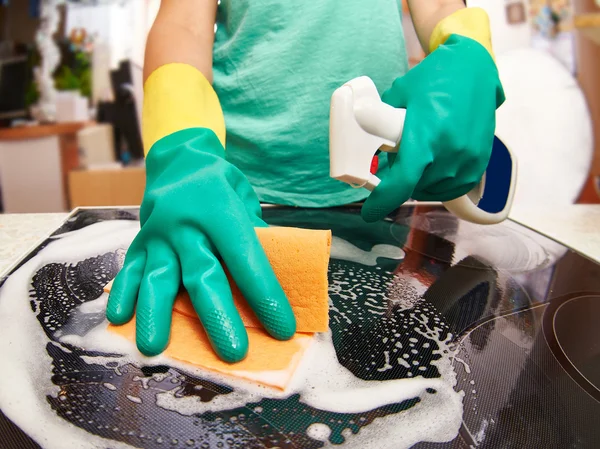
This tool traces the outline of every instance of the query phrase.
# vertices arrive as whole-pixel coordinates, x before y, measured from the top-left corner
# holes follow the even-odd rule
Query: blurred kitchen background
[[[142,72],[145,38],[157,12],[160,0],[0,0],[0,212],[62,212],[80,206],[139,205],[144,189],[144,163],[139,124],[143,97]],[[490,14],[495,55],[508,100],[497,112],[497,134],[519,159],[519,173],[515,207],[576,203],[600,203],[600,0],[470,0],[467,5],[483,7]],[[423,55],[411,24],[408,10],[404,4],[404,20],[411,65],[418,64]]]

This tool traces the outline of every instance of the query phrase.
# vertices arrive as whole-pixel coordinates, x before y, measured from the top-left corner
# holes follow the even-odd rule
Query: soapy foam
[[[395,336],[381,336],[381,342],[392,346],[380,354],[383,359],[373,372],[386,374],[397,368],[414,369],[413,378],[391,378],[387,380],[362,380],[338,362],[332,333],[318,335],[299,367],[287,391],[280,392],[244,381],[206,372],[161,356],[146,358],[127,340],[107,331],[104,319],[91,330],[79,333],[77,326],[83,316],[93,317],[103,312],[108,295],[102,294],[98,299],[77,305],[70,320],[53,334],[59,342],[106,355],[84,355],[80,357],[87,365],[99,365],[114,371],[116,376],[122,376],[128,365],[139,367],[165,365],[216,383],[229,386],[234,391],[214,396],[210,401],[201,401],[197,396],[181,396],[179,387],[156,393],[155,406],[189,416],[209,412],[215,413],[248,406],[266,399],[284,399],[297,394],[301,403],[316,410],[346,414],[360,413],[415,399],[417,403],[403,412],[370,418],[369,424],[353,430],[348,428],[340,432],[346,440],[344,447],[409,447],[420,441],[449,441],[456,437],[462,418],[462,394],[454,391],[456,380],[450,361],[449,335],[439,324],[439,319],[429,319],[425,309],[409,313],[406,323],[425,340],[420,342],[421,349],[431,349],[431,363],[440,375],[432,379],[418,375],[419,363],[416,337],[405,342],[405,352],[401,341],[392,341]],[[8,280],[0,298],[0,349],[3,360],[12,360],[20,377],[14,376],[2,385],[11,385],[10,389],[0,389],[0,407],[37,441],[45,441],[47,447],[70,447],[93,448],[105,445],[107,440],[95,437],[57,417],[43,399],[47,393],[57,397],[58,389],[50,380],[52,361],[45,349],[46,339],[26,300],[28,282],[39,267],[48,263],[75,263],[85,258],[127,247],[138,228],[137,222],[111,222],[95,224],[57,239]],[[387,293],[393,282],[393,276],[373,269],[365,270],[364,266],[374,267],[377,257],[401,256],[397,249],[380,248],[365,252],[340,239],[334,239],[331,258],[356,263],[349,267],[333,263],[331,293],[338,301],[330,301],[333,321],[347,325],[369,320],[350,312],[360,305],[369,315],[384,318],[392,295]],[[168,374],[158,373],[148,377],[133,377],[145,390],[167,378]],[[306,430],[307,437],[327,435],[328,440],[333,432],[313,423]],[[11,351],[7,344],[11,341],[29,341],[27,353]],[[143,397],[126,394],[126,399],[134,405],[144,403]],[[101,385],[108,391],[118,393],[115,383],[106,382]],[[3,326],[10,316],[22,330]],[[254,406],[255,413],[263,413],[263,406]],[[26,407],[12,406],[17,400]]]
[[[133,222],[109,222],[85,229],[76,234],[64,236],[58,238],[8,278],[0,292],[0,358],[8,369],[3,370],[0,386],[0,408],[7,417],[18,424],[26,433],[43,447],[49,449],[98,449],[106,447],[107,440],[91,434],[57,417],[46,402],[46,395],[59,397],[59,388],[51,382],[52,360],[46,349],[47,338],[31,310],[28,287],[29,283],[37,269],[47,263],[59,261],[70,263],[95,255],[113,244],[107,244],[107,233],[118,234],[114,241],[114,247],[130,242],[135,233],[134,228],[140,226]],[[118,449],[132,447],[118,442],[111,442],[111,447]],[[102,245],[86,244],[102,236]]]
[[[314,423],[309,426],[306,432],[309,437],[315,440],[320,441],[327,442],[331,434],[331,430],[330,427],[323,423]]]
[[[412,309],[417,304],[423,300],[423,296],[426,292],[428,287],[421,282],[416,277],[412,277],[404,273],[397,273],[394,278],[394,280],[390,286],[391,294],[388,296],[390,301],[396,304],[404,310]]]
[[[361,429],[358,435],[351,435],[344,447],[357,448],[364,447],[365,442],[381,440],[381,428],[387,426],[396,428],[399,415],[411,413],[411,431],[401,426],[396,432],[386,428],[386,436],[380,447],[390,447],[387,443],[405,441],[407,446],[394,445],[394,447],[409,447],[420,441],[450,441],[456,436],[462,417],[462,393],[456,393],[443,377],[434,379],[414,378],[376,382],[360,380],[338,363],[323,364],[323,360],[336,360],[335,350],[329,333],[315,335],[315,342],[308,350],[289,388],[284,393],[244,381],[225,377],[198,369],[163,356],[153,357],[152,364],[168,365],[212,381],[234,388],[231,394],[217,396],[209,402],[203,402],[195,397],[178,397],[176,389],[162,392],[156,395],[156,406],[188,416],[211,412],[217,412],[239,408],[266,398],[283,399],[295,394],[300,394],[299,401],[315,409],[344,414],[366,412],[386,405],[399,403],[420,397],[420,402],[414,407],[416,411],[409,411],[375,420],[378,431],[367,431],[372,424]],[[94,351],[104,351],[110,347],[113,352],[133,353],[122,350],[133,345],[125,339],[118,337],[119,342],[108,342],[111,335],[104,326],[99,326],[92,334],[82,337],[77,336],[70,340]],[[124,358],[98,357],[87,358],[86,362],[110,367],[120,374],[119,368],[130,363],[138,365],[149,364],[149,359],[135,353]],[[449,358],[440,358],[439,370],[448,375],[453,373]],[[449,352],[444,342],[440,341],[440,352]],[[142,400],[128,396],[131,401]]]

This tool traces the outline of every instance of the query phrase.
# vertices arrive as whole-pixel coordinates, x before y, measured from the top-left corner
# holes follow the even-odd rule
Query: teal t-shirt
[[[352,78],[365,75],[373,79],[380,94],[392,84],[393,80],[409,70],[402,26],[401,0],[221,0],[218,10],[213,59],[213,84],[222,105],[227,131],[226,153],[229,160],[245,173],[262,202],[309,207],[326,207],[346,204],[366,198],[368,190],[355,188],[329,177],[329,112],[331,96],[334,90]],[[380,159],[380,170],[386,170],[387,159],[384,154]]]

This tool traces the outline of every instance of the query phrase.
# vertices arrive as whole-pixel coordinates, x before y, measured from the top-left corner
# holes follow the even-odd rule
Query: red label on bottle
[[[375,155],[372,160],[370,169],[370,173],[372,174],[376,174],[378,167],[378,157],[379,156]]]

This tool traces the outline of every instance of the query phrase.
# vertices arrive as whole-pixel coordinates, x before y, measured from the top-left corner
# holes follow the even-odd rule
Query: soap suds
[[[99,449],[107,447],[107,440],[92,434],[57,417],[48,405],[46,395],[59,396],[59,388],[51,382],[52,360],[46,349],[48,341],[28,302],[30,281],[39,267],[52,262],[73,263],[106,251],[107,247],[127,247],[139,227],[137,222],[118,222],[114,221],[91,226],[80,231],[57,238],[7,279],[0,292],[0,358],[9,369],[3,370],[0,386],[0,408],[7,417],[16,423],[32,438],[46,449]],[[118,449],[132,447],[125,444],[111,441],[111,447]],[[107,245],[107,235],[113,235],[113,241]]]
[[[326,424],[320,423],[314,423],[309,426],[307,430],[307,435],[311,438],[315,440],[324,442],[328,440],[331,434],[331,429]]]
[[[334,237],[330,273],[330,311],[332,331],[317,335],[295,374],[287,391],[281,392],[244,381],[204,371],[162,356],[149,358],[142,356],[129,341],[107,331],[103,313],[107,298],[106,294],[74,306],[69,316],[58,319],[47,310],[40,322],[32,311],[28,299],[30,281],[39,269],[50,264],[74,264],[99,255],[120,250],[120,257],[139,228],[138,222],[109,221],[92,225],[58,238],[9,278],[0,292],[0,356],[14,367],[0,386],[0,406],[7,415],[37,441],[49,448],[104,448],[109,440],[94,435],[67,421],[83,422],[125,441],[174,442],[202,446],[199,440],[175,438],[126,429],[85,418],[71,419],[76,412],[66,408],[64,420],[48,405],[47,396],[66,402],[70,400],[52,381],[53,360],[46,347],[50,336],[58,350],[69,354],[72,348],[85,348],[85,354],[76,355],[93,373],[94,365],[114,374],[97,384],[107,394],[126,400],[115,405],[113,414],[125,413],[124,408],[153,407],[176,417],[204,417],[202,424],[217,429],[209,435],[215,446],[230,447],[237,443],[222,430],[248,419],[286,422],[283,413],[289,413],[301,434],[295,444],[319,441],[351,448],[376,447],[408,448],[421,441],[440,442],[450,441],[456,437],[462,420],[462,392],[455,392],[456,377],[451,364],[451,335],[432,309],[421,299],[417,288],[413,300],[400,304],[394,290],[397,278],[376,268],[378,257],[401,259],[404,254],[401,249],[386,245],[375,245],[369,253],[344,240]],[[243,447],[253,447],[257,437],[245,433],[243,425],[237,436]],[[145,368],[159,366],[169,371],[141,374]],[[39,315],[46,305],[34,300],[32,304]],[[203,379],[197,384],[190,393],[190,379]],[[106,273],[100,268],[93,273],[102,280]],[[110,440],[113,448],[131,447]],[[27,352],[16,350],[21,344],[28,348]]]
[[[141,398],[130,395],[126,395],[127,399],[135,403],[141,404],[142,403],[142,399]]]
[[[331,258],[334,259],[356,262],[368,266],[377,266],[377,258],[385,258],[399,260],[404,258],[405,254],[401,247],[384,244],[380,244],[374,245],[370,251],[365,251],[359,248],[347,241],[333,235],[331,249]]]

